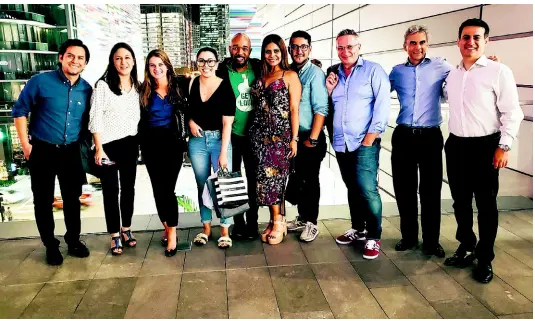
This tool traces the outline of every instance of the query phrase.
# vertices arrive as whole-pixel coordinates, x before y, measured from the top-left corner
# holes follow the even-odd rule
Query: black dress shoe
[[[176,255],[177,251],[176,247],[175,249],[170,250],[166,249],[165,252],[165,256],[167,257],[171,257],[175,255]]]
[[[247,231],[245,227],[246,226],[240,226],[234,225],[234,226],[231,232],[231,235],[230,235],[232,239],[241,240],[245,239],[246,237]]]
[[[473,278],[477,281],[481,283],[489,283],[493,278],[493,271],[491,263],[485,262],[478,262],[477,266],[473,269]]]
[[[408,241],[404,239],[402,239],[396,244],[395,249],[397,251],[406,251],[406,250],[415,248],[418,244],[418,241]]]
[[[475,255],[473,252],[469,252],[465,250],[460,246],[453,255],[453,256],[446,259],[444,263],[444,265],[449,266],[453,266],[461,268],[464,268],[472,264],[475,259]]]
[[[250,240],[254,240],[259,238],[259,234],[258,227],[257,225],[255,226],[251,226],[253,227],[247,226],[247,228],[244,237]]]
[[[46,250],[46,260],[48,265],[54,266],[61,265],[63,262],[63,257],[58,247],[48,247]]]
[[[69,255],[76,257],[83,258],[87,257],[91,254],[90,253],[89,249],[81,242],[77,241],[71,244],[68,244],[68,251]]]
[[[426,246],[426,244],[423,244],[422,248],[422,252],[426,255],[430,255],[428,256],[434,255],[440,258],[444,258],[445,257],[445,253],[444,250],[440,244],[438,244],[431,246]]]

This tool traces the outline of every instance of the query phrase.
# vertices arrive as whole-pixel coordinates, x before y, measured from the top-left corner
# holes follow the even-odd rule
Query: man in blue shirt
[[[348,190],[348,201],[350,209],[352,228],[336,239],[338,244],[348,244],[358,241],[366,240],[363,257],[367,259],[375,259],[379,254],[380,247],[382,212],[382,204],[378,189],[377,177],[379,162],[380,140],[379,135],[384,132],[387,124],[390,106],[390,85],[388,76],[379,64],[363,59],[359,55],[360,46],[358,34],[354,30],[346,29],[337,34],[337,50],[341,63],[330,67],[327,72],[326,86],[331,99],[334,112],[331,135],[333,139],[332,143],[344,182]]]
[[[59,181],[63,203],[64,219],[67,231],[64,237],[68,247],[68,254],[78,257],[89,257],[89,249],[79,240],[81,227],[80,216],[80,197],[85,176],[82,166],[79,143],[82,128],[87,128],[89,105],[92,88],[80,75],[89,60],[90,56],[87,46],[77,39],[69,39],[59,49],[59,68],[55,71],[46,72],[32,77],[25,86],[12,110],[12,114],[25,157],[29,163],[36,221],[42,241],[46,248],[47,263],[51,265],[60,265],[64,261],[59,249],[60,241],[54,237],[54,219],[52,210],[56,175]],[[28,134],[27,116],[31,114]]]
[[[389,76],[392,89],[396,91],[400,104],[400,111],[392,138],[392,168],[393,184],[400,217],[400,225],[402,238],[394,248],[398,251],[404,251],[418,246],[418,189],[420,193],[423,251],[427,255],[446,256],[439,242],[441,211],[441,192],[443,172],[442,161],[443,137],[440,129],[441,119],[441,95],[444,82],[452,67],[444,58],[426,57],[428,45],[428,29],[421,25],[414,25],[409,27],[405,34],[404,48],[408,55],[407,62],[395,66]],[[418,175],[421,181],[418,187]]]
[[[319,233],[317,222],[319,213],[320,185],[319,176],[321,163],[325,156],[327,148],[326,139],[323,129],[325,117],[328,112],[328,94],[326,89],[324,72],[310,61],[309,56],[312,48],[311,43],[311,37],[306,31],[296,31],[291,36],[288,50],[293,61],[291,68],[297,72],[302,86],[302,91],[299,109],[299,117],[300,121],[299,130],[298,152],[295,161],[295,172],[290,179],[295,179],[296,194],[298,211],[299,215],[295,220],[288,223],[288,230],[292,231],[303,230],[300,236],[301,241],[312,242]]]

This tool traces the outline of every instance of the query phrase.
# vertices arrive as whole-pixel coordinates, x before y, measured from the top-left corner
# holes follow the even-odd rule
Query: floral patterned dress
[[[257,188],[256,187],[258,205],[278,205],[282,203],[286,184],[289,173],[290,161],[287,157],[291,150],[289,146],[291,139],[289,92],[282,77],[269,84],[266,89],[263,82],[259,78],[250,90],[253,100],[254,111],[253,118],[249,133],[253,152],[257,166],[256,170]]]

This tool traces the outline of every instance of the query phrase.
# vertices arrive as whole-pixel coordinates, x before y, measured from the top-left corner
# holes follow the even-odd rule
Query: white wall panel
[[[512,34],[533,31],[533,4],[497,4],[495,5],[488,5],[483,7],[482,19],[489,24],[490,30],[490,37],[495,36]]]
[[[332,5],[329,5],[313,13],[313,25],[316,26],[318,25],[326,22],[332,20]]]
[[[370,55],[363,55],[363,58],[380,64],[387,73],[389,74],[394,66],[407,61],[407,55],[405,51],[398,51],[396,52],[392,52],[380,54]]]
[[[282,9],[283,7],[283,11],[279,11],[279,14],[284,13],[283,16],[285,17],[289,15],[294,11],[302,5],[300,4],[285,4],[280,6]]]
[[[311,35],[312,40],[313,44],[316,40],[329,39],[333,38],[332,37],[332,22],[330,22],[317,27],[312,29],[307,32]]]
[[[397,23],[415,20],[430,16],[461,9],[477,5],[478,4],[460,4],[434,4],[424,5],[426,4],[414,5],[398,4],[394,5],[380,4],[373,4],[360,9],[361,13],[361,19],[360,24],[361,30],[368,30],[374,28],[385,26]],[[479,7],[477,10],[477,16],[471,16],[474,17],[479,17]]]
[[[437,16],[425,19],[405,23],[383,28],[360,33],[362,42],[368,45],[362,49],[362,53],[397,49],[401,49],[403,44],[405,31],[413,24],[422,24],[427,26],[429,31],[429,41],[436,44],[456,41],[458,37],[458,27],[467,19],[479,15],[479,8],[472,8],[444,15]]]
[[[313,41],[313,57],[320,60],[323,59],[331,59],[331,53],[330,55],[331,49],[331,41],[332,40],[328,39],[327,40],[319,41]]]
[[[515,79],[518,84],[524,84],[533,85],[533,37],[528,37],[526,38],[521,38],[496,41],[490,41],[487,46],[486,51],[487,55],[495,55],[500,57],[500,61],[512,69]]]
[[[519,132],[518,133],[517,138],[513,143],[512,150],[509,156],[509,162],[508,167],[521,171],[526,173],[533,174],[533,123],[529,121],[522,121]]]
[[[364,5],[362,4],[334,4],[334,18],[338,17],[350,11],[358,8]]]
[[[336,36],[341,30],[346,29],[353,29],[357,32],[359,32],[359,10],[358,10],[339,18],[333,21],[334,27],[334,32],[333,36],[336,37]]]
[[[286,17],[285,16],[286,21],[291,21],[300,18],[313,11],[313,6],[310,4],[306,4],[308,5],[303,5],[303,6],[296,10]]]
[[[520,101],[533,101],[533,88],[518,88],[519,97]],[[529,115],[529,116],[533,116],[533,112],[531,110],[531,112]]]

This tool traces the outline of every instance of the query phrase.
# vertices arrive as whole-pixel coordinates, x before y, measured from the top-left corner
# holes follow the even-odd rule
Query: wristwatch
[[[500,144],[497,146],[505,152],[509,152],[511,149],[511,147],[507,145],[503,144]]]
[[[300,137],[296,136],[292,138],[292,141],[294,141],[298,142],[299,140],[299,138]]]
[[[312,146],[316,146],[318,143],[318,139],[314,139],[310,137],[309,136],[309,141]]]

